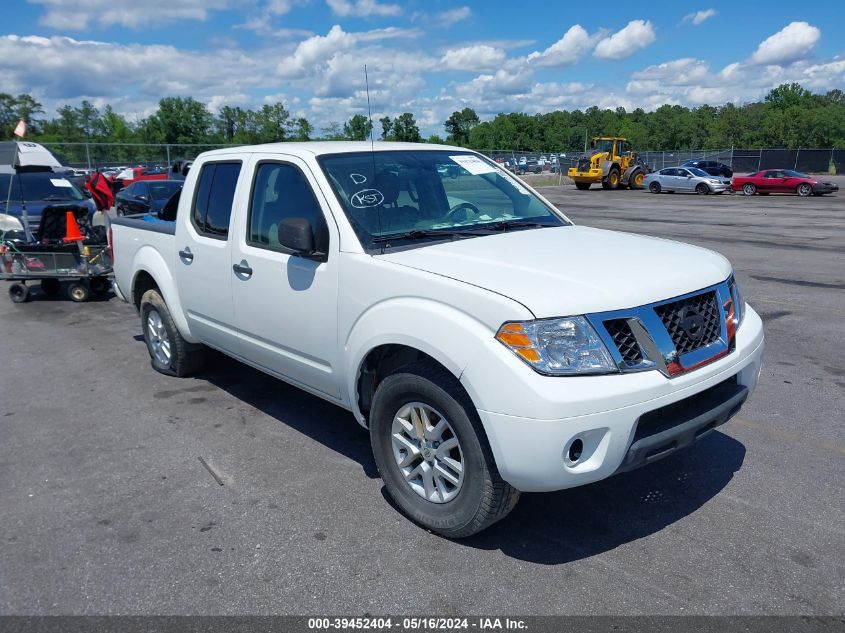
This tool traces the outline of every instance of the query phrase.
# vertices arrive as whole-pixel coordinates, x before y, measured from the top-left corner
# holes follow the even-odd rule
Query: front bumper
[[[603,176],[603,171],[600,169],[591,169],[587,171],[580,171],[576,168],[570,168],[567,172],[567,176],[577,182],[581,181],[597,182],[602,180]]]
[[[813,193],[818,194],[827,194],[836,192],[839,190],[839,186],[834,183],[820,183],[813,186]]]
[[[537,374],[495,340],[466,367],[461,379],[476,405],[501,476],[517,489],[525,491],[552,491],[583,485],[655,460],[691,443],[735,413],[756,385],[761,367],[764,344],[762,322],[754,310],[747,306],[744,320],[736,335],[736,347],[729,355],[684,375],[668,379],[657,371],[590,377],[548,377]],[[665,431],[637,436],[638,423],[654,417],[679,401],[686,401],[673,410],[674,420]],[[732,381],[737,389],[732,393],[718,389],[710,400],[698,395]],[[582,441],[581,457],[574,464],[568,459],[569,449],[576,440]],[[640,444],[642,438],[655,438]]]

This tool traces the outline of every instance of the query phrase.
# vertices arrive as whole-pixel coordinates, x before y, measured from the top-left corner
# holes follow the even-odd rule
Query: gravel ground
[[[3,371],[0,391],[0,614],[522,614],[843,614],[845,437],[843,429],[845,281],[845,194],[821,198],[660,195],[627,191],[578,191],[570,186],[542,190],[578,223],[678,239],[718,250],[733,260],[745,297],[766,320],[767,352],[760,387],[739,416],[694,447],[641,470],[578,489],[525,496],[510,517],[474,538],[450,543],[406,521],[386,499],[369,450],[368,438],[349,413],[225,358],[196,379],[169,379],[151,370],[134,309],[114,298],[82,304],[39,296],[26,305],[0,300],[0,355]],[[220,475],[219,486],[198,457]]]

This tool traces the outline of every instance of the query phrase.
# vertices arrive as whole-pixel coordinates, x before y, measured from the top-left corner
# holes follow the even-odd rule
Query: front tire
[[[9,297],[13,303],[23,303],[29,300],[29,289],[24,283],[15,283],[10,285],[8,289]]]
[[[603,180],[602,185],[604,189],[613,190],[618,189],[620,182],[620,173],[618,168],[612,167],[608,173],[607,177]]]
[[[454,376],[441,367],[427,363],[417,363],[400,369],[380,382],[374,396],[370,416],[371,443],[376,463],[388,493],[406,516],[423,527],[449,538],[462,538],[480,532],[507,515],[518,501],[519,492],[501,479],[475,408]]]
[[[655,181],[656,182],[651,182],[649,185],[649,191],[654,194],[659,194],[661,191],[661,187],[660,183]]]
[[[637,190],[645,188],[644,187],[645,172],[639,168],[635,172],[630,175],[629,180],[629,188]]]
[[[802,183],[798,185],[796,190],[797,194],[801,197],[809,197],[812,193],[812,186],[806,183]]]
[[[704,195],[710,193],[710,189],[707,185],[703,183],[699,183],[695,188],[695,192],[700,195]]]
[[[747,183],[743,185],[742,190],[743,194],[747,196],[754,196],[757,191],[756,186],[752,183]]]
[[[189,343],[180,334],[165,302],[156,288],[145,292],[141,299],[140,310],[143,334],[151,360],[152,368],[165,375],[180,377],[188,376],[201,368],[205,359],[205,350],[203,346]]]

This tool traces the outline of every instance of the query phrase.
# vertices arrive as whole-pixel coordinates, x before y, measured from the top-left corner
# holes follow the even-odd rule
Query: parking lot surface
[[[7,614],[652,614],[843,614],[845,567],[845,416],[842,405],[845,394],[845,194],[821,198],[663,195],[626,191],[577,191],[571,186],[541,190],[577,223],[680,240],[721,251],[733,262],[744,296],[766,321],[767,351],[759,388],[738,416],[693,447],[643,469],[582,488],[548,494],[526,494],[511,516],[474,538],[452,542],[423,531],[400,515],[384,497],[365,434],[349,413],[230,360],[219,358],[213,369],[191,379],[167,378],[151,370],[134,308],[115,299],[79,304],[38,296],[20,306],[0,298],[0,403],[0,613]],[[200,458],[220,477],[220,486]]]

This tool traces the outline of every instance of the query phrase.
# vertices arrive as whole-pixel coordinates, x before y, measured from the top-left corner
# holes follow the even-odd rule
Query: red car
[[[731,189],[735,192],[741,192],[746,195],[777,193],[795,193],[800,196],[805,197],[811,195],[822,195],[838,191],[838,185],[831,182],[825,182],[813,177],[789,169],[767,169],[745,176],[735,176],[731,184]]]

